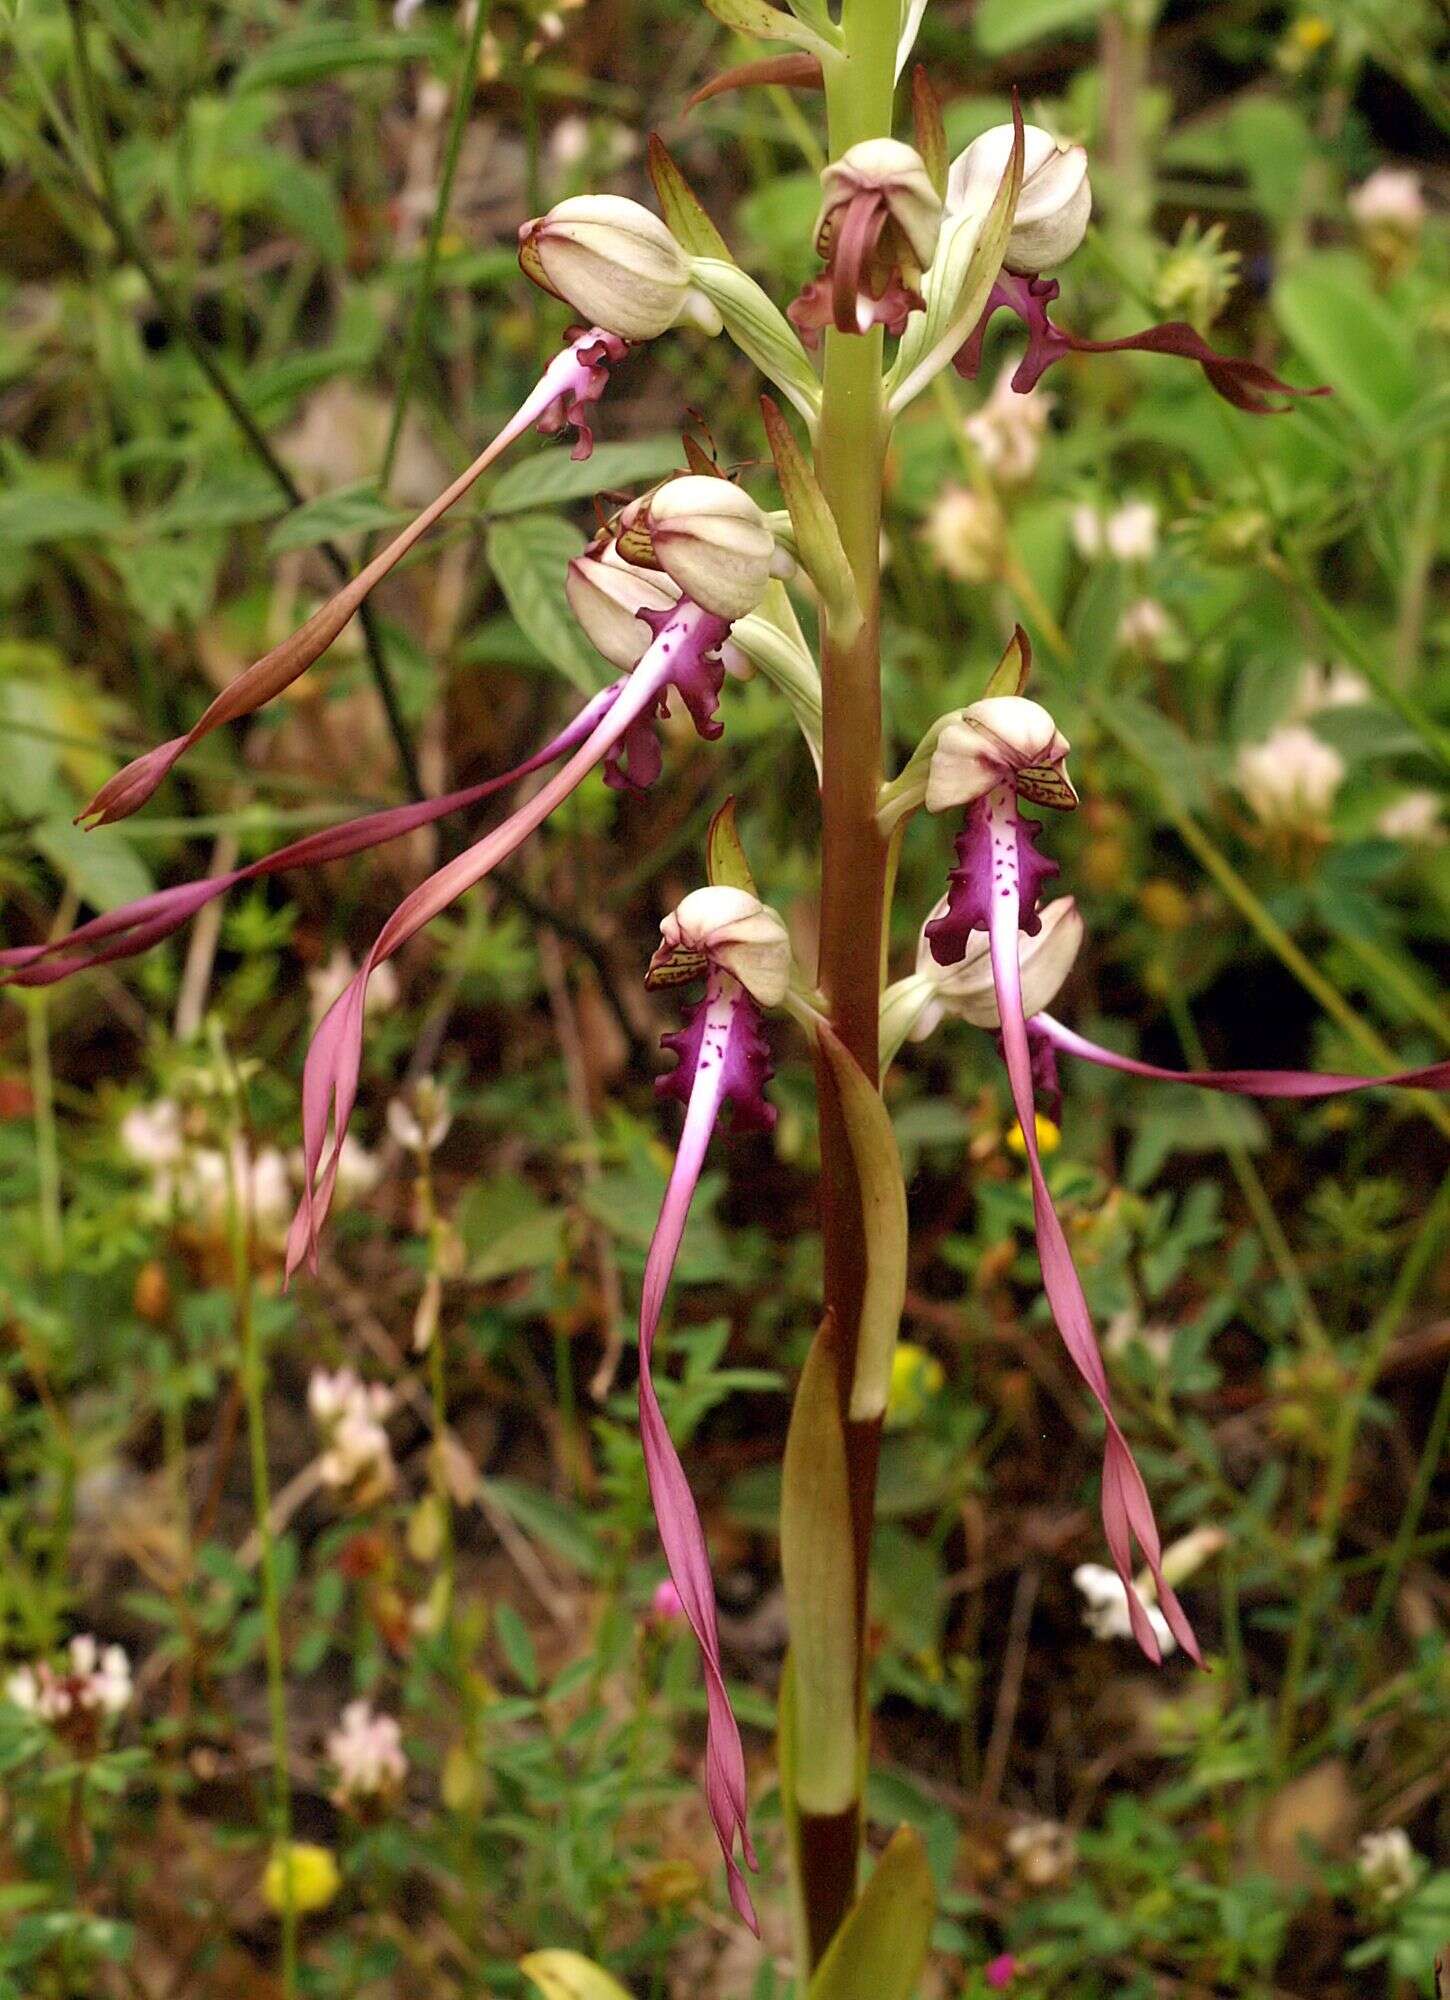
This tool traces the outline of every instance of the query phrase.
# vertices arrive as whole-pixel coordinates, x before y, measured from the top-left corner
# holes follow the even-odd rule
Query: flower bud
[[[680,590],[664,572],[646,570],[628,561],[609,542],[599,554],[587,552],[569,562],[564,588],[570,608],[587,638],[611,665],[624,672],[638,664],[651,640],[650,628],[637,616],[641,610],[669,612],[678,600]]]
[[[688,260],[666,225],[648,209],[624,197],[584,195],[570,198],[520,228],[519,261],[527,276],[592,323],[631,341],[655,338],[684,318],[693,317],[711,333],[720,332],[719,315],[692,288]]]
[[[667,482],[649,501],[649,527],[655,559],[680,590],[707,612],[732,621],[755,610],[772,575],[788,574],[792,564],[779,549],[763,511],[743,489],[715,476],[690,474]]]
[[[712,965],[732,975],[761,1006],[780,1005],[790,980],[791,950],[786,926],[776,912],[747,891],[718,884],[691,892],[660,924],[662,943],[651,962],[646,982],[650,987],[685,984],[704,975]]]
[[[886,209],[896,261],[908,279],[917,278],[932,262],[942,214],[942,202],[918,153],[910,146],[891,138],[878,138],[858,143],[822,171],[823,202],[817,224],[816,250],[821,257],[829,259],[836,230],[845,210],[859,195],[879,196]]]
[[[933,752],[927,778],[926,805],[932,813],[968,804],[1005,782],[1011,782],[1019,795],[1034,803],[1069,809],[1077,804],[1077,796],[1063,768],[1069,745],[1045,707],[1023,696],[1005,695],[981,699],[944,725]]]
[[[917,977],[931,981],[932,995],[910,1031],[912,1040],[924,1040],[947,1014],[981,1028],[998,1029],[1000,1023],[987,934],[973,931],[962,960],[948,967],[936,963],[924,930],[918,944]],[[1024,1015],[1030,1018],[1050,1005],[1066,980],[1084,939],[1084,924],[1073,897],[1063,897],[1046,906],[1041,913],[1041,929],[1034,935],[1021,935],[1019,942]],[[928,924],[946,913],[948,899],[944,896],[928,916]]]
[[[1004,262],[1007,270],[1031,276],[1066,261],[1082,243],[1092,208],[1085,148],[1061,145],[1044,129],[1029,125],[1024,130],[1023,180]],[[986,209],[1009,166],[1014,138],[1014,126],[1004,123],[982,134],[954,161],[948,181],[947,210]]]

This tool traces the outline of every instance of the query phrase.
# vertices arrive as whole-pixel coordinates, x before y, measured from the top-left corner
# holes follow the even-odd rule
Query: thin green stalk
[[[1450,1366],[1446,1367],[1410,1492],[1387,1557],[1367,1621],[1360,1635],[1360,1657],[1354,1673],[1354,1684],[1361,1682],[1376,1641],[1384,1627],[1404,1570],[1416,1546],[1417,1530],[1437,1476],[1442,1470],[1447,1437],[1450,1433]]]
[[[435,1301],[428,1355],[431,1419],[433,1434],[432,1477],[441,1530],[441,1574],[443,1581],[442,1634],[451,1639],[455,1611],[456,1541],[451,1489],[447,1463],[448,1418],[447,1373],[441,1318]],[[441,1286],[438,1224],[430,1152],[423,1150],[419,1156],[419,1199],[430,1268],[425,1283],[430,1286]]]
[[[54,1093],[54,1080],[50,1055],[48,995],[42,990],[24,995],[35,1143],[38,1229],[42,1267],[49,1273],[59,1272],[64,1260],[60,1162]]]
[[[246,1149],[248,1136],[241,1082],[216,1034],[212,1044],[226,1080],[230,1118],[226,1136],[227,1178],[227,1214],[243,1390],[247,1414],[251,1483],[262,1605],[266,1677],[273,1771],[269,1833],[273,1851],[283,1857],[281,1931],[283,2000],[296,2000],[298,1966],[298,1923],[291,1859],[292,1817],[284,1652],[266,1434],[267,1371],[260,1333],[256,1324],[251,1205],[248,1191],[239,1184],[236,1169],[237,1152]]]
[[[379,495],[386,495],[395,465],[405,417],[423,345],[435,282],[442,238],[446,224],[478,72],[482,44],[491,13],[491,0],[479,0],[466,41],[455,88],[443,162],[396,388],[378,481]]]
[[[1355,1375],[1339,1406],[1339,1416],[1330,1445],[1326,1483],[1318,1531],[1318,1558],[1301,1591],[1280,1695],[1275,1742],[1276,1767],[1282,1771],[1290,1755],[1301,1702],[1302,1683],[1325,1607],[1325,1583],[1340,1533],[1359,1430],[1387,1354],[1416,1291],[1443,1242],[1446,1226],[1450,1221],[1450,1178],[1447,1174],[1436,1193],[1415,1240],[1401,1263],[1385,1306],[1371,1328]]]
[[[1224,1105],[1214,1096],[1205,1108],[1215,1124],[1246,1203],[1283,1284],[1292,1299],[1305,1345],[1320,1354],[1332,1352],[1330,1337],[1316,1309],[1296,1259],[1249,1152],[1236,1135]],[[1193,1016],[1176,982],[1169,989],[1165,1001],[1190,1068],[1210,1068]]]
[[[1372,939],[1348,924],[1331,921],[1329,925],[1338,943],[1358,960],[1373,982],[1394,995],[1412,1016],[1434,1033],[1446,1046],[1450,1046],[1450,1017],[1419,984],[1395,956]]]

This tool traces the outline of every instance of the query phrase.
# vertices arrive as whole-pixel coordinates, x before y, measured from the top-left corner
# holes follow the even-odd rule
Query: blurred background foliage
[[[661,1572],[634,1429],[631,1312],[668,1159],[648,1083],[669,1012],[641,988],[657,918],[699,879],[708,816],[733,791],[757,876],[809,947],[815,872],[810,761],[762,685],[728,686],[722,743],[671,730],[666,780],[642,800],[591,785],[519,862],[403,954],[372,1022],[350,1192],[316,1280],[278,1289],[306,1032],[394,901],[464,829],[242,893],[145,961],[0,1006],[0,1649],[18,1666],[85,1632],[126,1649],[134,1684],[97,1737],[38,1712],[31,1682],[0,1704],[0,1993],[25,1997],[280,1992],[276,1839],[292,1829],[303,1993],[522,1994],[521,1954],[566,1945],[608,1964],[629,1993],[783,2000],[784,1923],[767,1749],[783,1638],[773,1521],[786,1395],[815,1311],[813,1092],[801,1049],[777,1030],[779,1130],[718,1151],[686,1242],[669,1371],[720,1570],[727,1657],[753,1741],[768,1883],[763,1947],[729,1923],[693,1774],[702,1706],[690,1647],[649,1604]],[[71,816],[121,757],[186,725],[215,687],[295,624],[378,531],[409,518],[517,404],[564,322],[516,273],[516,224],[585,187],[644,194],[643,137],[662,131],[741,256],[783,302],[811,271],[820,106],[777,87],[685,102],[746,49],[689,0],[467,10],[353,0],[0,0],[0,918],[9,944],[404,793],[406,761],[437,791],[514,763],[607,671],[569,621],[561,580],[600,489],[629,491],[678,462],[681,424],[765,493],[751,373],[725,343],[682,332],[620,371],[586,467],[545,446],[516,457],[379,596],[373,625],[240,735],[212,738],[138,820],[82,836]],[[928,1996],[1428,1994],[1450,1928],[1447,1514],[1446,1107],[1413,1095],[1256,1109],[1074,1071],[1049,1167],[1163,1520],[1190,1544],[1187,1596],[1212,1665],[1148,1671],[1072,1579],[1099,1552],[1094,1434],[1039,1300],[1023,1165],[991,1044],[959,1027],[908,1056],[889,1092],[911,1180],[915,1247],[874,1580],[872,1823],[922,1829],[943,1897]],[[887,703],[895,751],[979,688],[1018,617],[1072,747],[1083,808],[1053,843],[1090,934],[1059,1011],[1154,1060],[1382,1067],[1435,1059],[1450,1040],[1439,984],[1450,898],[1442,825],[1447,294],[1445,19],[1430,0],[1153,5],[1153,0],[930,0],[920,38],[957,149],[1008,105],[1091,148],[1096,228],[1068,278],[1063,321],[1103,337],[1176,315],[1335,394],[1261,421],[1219,404],[1192,368],[1134,355],[1064,365],[1025,408],[999,388],[1013,344],[994,333],[980,384],[940,383],[897,431],[887,512]],[[892,950],[904,970],[947,861],[941,827],[918,822],[904,852]],[[400,1722],[405,1769],[365,1786],[332,1736],[351,1700]],[[384,1389],[346,1458],[316,1376],[347,1369]]]

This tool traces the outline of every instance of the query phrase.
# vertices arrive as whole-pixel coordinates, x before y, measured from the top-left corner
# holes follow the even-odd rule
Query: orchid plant
[[[1387,1078],[1266,1071],[1170,1072],[1099,1047],[1047,1011],[1070,975],[1086,923],[1074,897],[1043,898],[1058,865],[1038,848],[1047,827],[1022,809],[1073,810],[1067,738],[1028,691],[1031,645],[1017,628],[989,682],[936,722],[894,775],[884,771],[879,624],[882,471],[894,423],[945,368],[975,376],[993,317],[1014,316],[1028,335],[1011,387],[1022,394],[1066,358],[1127,349],[1194,361],[1215,393],[1252,414],[1282,413],[1304,390],[1174,322],[1110,341],[1087,340],[1053,321],[1058,269],[1083,243],[1093,204],[1087,154],[1014,116],[949,163],[938,104],[921,69],[911,79],[911,142],[896,135],[896,99],[922,11],[921,0],[844,0],[837,18],[818,0],[706,0],[724,22],[793,49],[717,81],[810,83],[824,87],[828,151],[816,239],[821,271],[783,311],[739,265],[658,139],[649,158],[660,213],[610,193],[570,198],[521,230],[521,268],[582,322],[511,419],[460,477],[303,626],[230,683],[185,734],[140,756],[101,788],[83,817],[97,826],[136,813],[197,741],[274,699],[324,656],[375,587],[526,432],[574,432],[573,456],[586,459],[611,374],[657,338],[731,338],[769,383],[762,419],[783,506],[765,506],[688,442],[686,469],[609,515],[566,579],[572,613],[617,677],[528,761],[483,783],[316,832],[240,869],[158,891],[56,938],[0,952],[8,982],[39,987],[145,951],[239,883],[356,854],[481,803],[533,773],[550,773],[526,801],[405,896],[316,1030],[304,1067],[301,1108],[306,1183],[287,1241],[287,1276],[315,1260],[358,1095],[369,981],[383,963],[508,858],[597,769],[611,787],[647,788],[663,770],[656,723],[676,697],[703,739],[721,736],[728,678],[764,677],[805,739],[820,783],[820,958],[806,967],[746,859],[728,800],[711,823],[702,883],[666,916],[645,984],[691,995],[656,1090],[681,1110],[676,1156],[644,1273],[638,1325],[640,1438],[669,1574],[701,1654],[708,1714],[704,1788],[736,1911],[753,1926],[748,1771],[724,1673],[706,1535],[654,1384],[655,1347],[692,1198],[724,1108],[738,1130],[769,1130],[773,1015],[813,1048],[820,1096],[825,1293],[820,1324],[797,1390],[784,1464],[782,1558],[792,1644],[781,1691],[780,1772],[801,1992],[911,1996],[925,1960],[932,1920],[931,1882],[919,1841],[903,1829],[861,1887],[864,1649],[875,1477],[905,1291],[908,1200],[881,1082],[904,1047],[957,1018],[998,1037],[1025,1150],[1044,1289],[1062,1339],[1104,1421],[1103,1530],[1139,1646],[1156,1661],[1163,1628],[1196,1661],[1195,1632],[1166,1575],[1149,1493],[1113,1407],[1086,1300],[1040,1160],[1037,1105],[1058,1111],[1058,1056],[1249,1096],[1313,1097],[1383,1084],[1446,1088],[1450,1063]],[[890,982],[882,956],[903,832],[920,811],[960,817],[944,895],[923,920],[915,969]],[[1140,1557],[1155,1587],[1154,1618],[1133,1579]],[[804,600],[820,642],[811,648],[796,605]]]

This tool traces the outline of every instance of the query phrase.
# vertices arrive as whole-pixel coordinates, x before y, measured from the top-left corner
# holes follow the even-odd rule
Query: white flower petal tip
[[[667,612],[679,601],[679,587],[663,572],[645,569],[626,560],[610,542],[598,554],[586,553],[569,562],[565,580],[566,598],[581,629],[603,657],[618,670],[628,671],[638,664],[653,637],[648,626],[639,616],[640,611]]]
[[[1093,205],[1085,148],[1063,145],[1041,127],[1024,127],[1023,181],[1005,258],[1006,267],[1017,274],[1034,275],[1064,262],[1082,244]],[[1014,140],[1014,126],[1004,123],[980,135],[954,162],[948,180],[946,204],[948,214],[988,207],[1009,164]]]
[[[765,514],[748,493],[730,481],[702,474],[689,474],[665,483],[651,498],[648,512],[649,530],[655,558],[684,595],[714,615],[732,621],[755,611],[781,561],[777,543]]]
[[[1001,1026],[987,934],[974,931],[961,962],[943,967],[933,957],[924,929],[918,944],[916,977],[930,983],[930,997],[911,1033],[914,1040],[926,1039],[945,1013],[981,1028],[996,1030]],[[1022,935],[1019,942],[1023,1012],[1028,1019],[1050,1006],[1071,972],[1086,933],[1083,920],[1073,897],[1063,897],[1042,909],[1037,935]],[[942,897],[926,920],[933,923],[947,911],[948,897]]]
[[[701,977],[711,964],[732,975],[761,1007],[779,1006],[789,987],[792,953],[786,926],[775,910],[747,891],[722,885],[693,890],[660,924],[662,943],[651,963],[646,983],[654,987],[680,984]]]
[[[589,321],[627,340],[642,341],[657,337],[684,317],[699,317],[688,261],[667,226],[649,210],[628,198],[606,195],[583,195],[569,198],[520,228],[519,261],[527,276]]]
[[[1019,796],[1037,804],[1071,810],[1078,798],[1063,768],[1070,745],[1045,707],[1021,695],[990,696],[968,707],[943,727],[930,761],[925,802],[929,811],[938,812],[969,804],[1005,781],[1013,782]]]

